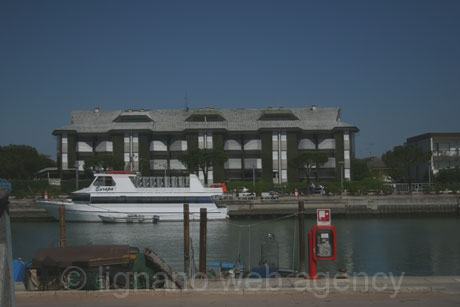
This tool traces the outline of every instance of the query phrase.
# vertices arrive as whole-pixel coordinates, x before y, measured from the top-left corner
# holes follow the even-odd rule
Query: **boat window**
[[[77,193],[79,194],[73,194],[72,197],[72,201],[75,202],[79,202],[88,203],[90,200],[90,194],[83,194]]]
[[[213,203],[212,199],[208,196],[188,197],[174,197],[154,196],[156,197],[148,196],[98,196],[90,198],[92,203],[127,203],[131,204],[135,203],[158,204],[168,204],[170,203],[179,204],[190,203],[188,204],[201,203]]]
[[[96,179],[93,184],[95,186],[115,186],[115,182],[112,177],[108,176],[109,177],[103,176],[101,176]]]

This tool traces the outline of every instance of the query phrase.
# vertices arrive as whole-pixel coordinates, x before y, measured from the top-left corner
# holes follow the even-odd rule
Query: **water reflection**
[[[335,218],[332,223],[337,227],[338,243],[338,257],[337,261],[319,263],[318,271],[334,274],[341,268],[346,268],[348,272],[364,272],[371,274],[378,272],[392,272],[398,274],[404,272],[408,275],[460,275],[460,220],[453,218]],[[247,266],[257,266],[260,260],[261,243],[268,233],[274,234],[279,244],[280,266],[284,268],[296,268],[298,264],[298,243],[297,224],[294,218],[270,221],[264,220],[238,220],[208,223],[208,261],[236,262],[238,258]],[[76,245],[89,244],[126,244],[153,249],[176,270],[183,270],[183,226],[181,222],[173,223],[135,224],[69,223],[67,227],[68,244]],[[56,245],[59,235],[59,223],[13,223],[12,228],[14,256],[30,259],[37,248]],[[199,247],[199,223],[191,223],[192,244],[197,262]],[[315,221],[308,219],[305,224],[307,231],[312,227]]]

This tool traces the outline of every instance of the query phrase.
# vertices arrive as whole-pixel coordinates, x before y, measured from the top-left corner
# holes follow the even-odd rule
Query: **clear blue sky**
[[[184,92],[188,90],[191,108],[213,106],[217,108],[265,107],[269,106],[306,107],[316,104],[320,107],[342,107],[342,120],[357,125],[360,129],[356,146],[358,156],[379,155],[404,141],[408,137],[427,132],[460,131],[460,1],[363,0],[317,1],[253,1],[249,0],[207,1],[101,1],[9,1],[1,0],[0,5],[0,144],[28,144],[54,157],[56,146],[52,131],[70,123],[71,110],[91,109],[96,106],[107,109],[148,108],[184,108]]]

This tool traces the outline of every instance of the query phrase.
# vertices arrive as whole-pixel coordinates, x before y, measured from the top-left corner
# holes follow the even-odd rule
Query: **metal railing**
[[[435,191],[435,186],[432,182],[432,184],[424,183],[413,183],[411,184],[411,188],[409,191],[409,184],[407,183],[389,183],[384,185],[389,186],[393,188],[393,193],[398,194],[405,194],[410,192],[415,193],[428,193],[434,191]]]
[[[457,150],[453,150],[437,151],[433,151],[433,156],[438,157],[447,157],[451,156],[453,157],[460,156],[460,151],[458,148]]]

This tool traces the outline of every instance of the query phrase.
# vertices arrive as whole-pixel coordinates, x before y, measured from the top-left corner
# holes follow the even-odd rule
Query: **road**
[[[377,307],[382,306],[412,306],[416,307],[427,306],[441,307],[446,306],[460,306],[460,295],[450,293],[400,293],[394,298],[390,298],[390,293],[333,293],[323,298],[319,298],[310,293],[294,293],[290,294],[282,293],[228,294],[177,293],[132,293],[124,298],[118,298],[112,293],[93,295],[45,295],[17,296],[17,306],[96,306],[100,307],[107,306],[176,306],[199,307],[205,306],[210,307],[239,307],[243,306],[260,307],[281,306],[285,307],[296,306],[326,306],[330,307],[363,306]]]

